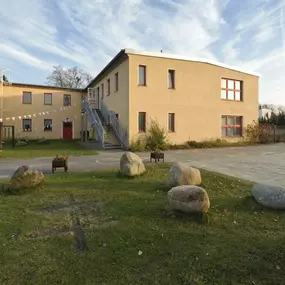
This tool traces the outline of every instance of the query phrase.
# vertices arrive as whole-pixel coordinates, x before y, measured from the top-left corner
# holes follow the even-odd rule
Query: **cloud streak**
[[[17,62],[29,70],[30,77],[23,76],[16,81],[35,79],[32,83],[43,83],[53,64],[60,64],[67,67],[76,65],[88,71],[95,76],[121,48],[130,48],[153,51],[158,51],[162,49],[166,52],[218,61],[234,66],[247,67],[251,70],[262,73],[260,96],[261,101],[266,102],[270,100],[282,103],[281,91],[276,90],[283,86],[281,81],[285,74],[285,30],[283,17],[281,13],[284,6],[284,0],[277,0],[273,2],[265,0],[246,0],[239,7],[236,0],[204,0],[202,5],[200,0],[158,0],[154,1],[146,0],[127,0],[121,1],[91,0],[79,1],[75,0],[57,1],[32,0],[26,1],[25,5],[20,5],[18,0],[3,1],[0,13],[0,35],[1,39],[0,50],[0,60],[4,67],[18,70]],[[274,90],[274,94],[267,94],[269,89]]]

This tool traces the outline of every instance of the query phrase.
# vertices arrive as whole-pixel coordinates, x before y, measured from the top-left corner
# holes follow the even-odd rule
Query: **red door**
[[[63,122],[63,139],[73,139],[73,127],[72,122]]]

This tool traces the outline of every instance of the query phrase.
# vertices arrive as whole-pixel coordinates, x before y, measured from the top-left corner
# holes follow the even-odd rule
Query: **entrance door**
[[[63,139],[73,139],[73,123],[71,122],[63,122]]]

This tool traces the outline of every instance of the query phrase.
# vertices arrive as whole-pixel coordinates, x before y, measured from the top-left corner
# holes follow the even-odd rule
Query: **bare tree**
[[[53,70],[51,75],[47,77],[47,82],[49,85],[68,88],[84,88],[90,83],[92,79],[91,75],[82,70],[77,67],[69,68],[63,68],[62,66],[58,65],[53,67]]]
[[[9,82],[5,74],[3,74],[3,78],[2,79],[0,75],[0,82],[4,82],[3,83],[5,82],[8,83]]]

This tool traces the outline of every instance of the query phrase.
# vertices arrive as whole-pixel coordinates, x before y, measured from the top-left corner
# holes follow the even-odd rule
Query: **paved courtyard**
[[[257,182],[267,183],[268,184],[285,186],[285,143],[278,144],[242,147],[236,147],[209,149],[181,150],[165,151],[165,162],[181,161],[193,166],[199,167],[242,178]],[[99,155],[93,156],[69,157],[69,171],[104,169],[109,168],[118,168],[120,158],[123,152],[121,151],[101,151]],[[0,177],[7,177],[11,176],[18,166],[25,164],[42,170],[45,173],[51,173],[51,162],[52,158],[37,158],[39,159],[17,160],[4,160],[0,161]],[[149,153],[139,153],[138,155],[145,161],[149,161]],[[57,170],[62,172],[62,169]]]

